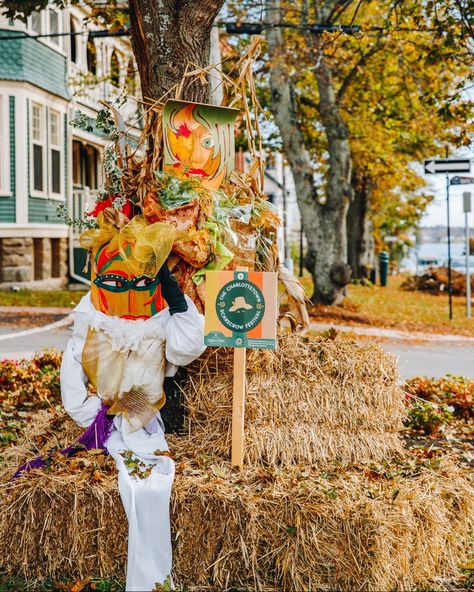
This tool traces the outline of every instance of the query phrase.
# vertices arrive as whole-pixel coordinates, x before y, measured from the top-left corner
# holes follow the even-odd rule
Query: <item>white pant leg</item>
[[[125,444],[120,430],[114,430],[107,443],[107,448],[115,461],[119,472],[119,491],[129,524],[128,556],[126,592],[151,592],[158,581],[161,585],[167,578],[171,578],[172,560],[172,552],[169,513],[169,503],[174,474],[174,463],[170,458],[163,456],[145,459],[138,454],[134,455],[147,464],[153,464],[154,468],[148,478],[140,479],[130,475],[120,451],[134,448]],[[152,435],[150,435],[150,445],[158,440]],[[125,440],[129,440],[131,435],[127,434]],[[151,450],[159,448],[150,446]]]

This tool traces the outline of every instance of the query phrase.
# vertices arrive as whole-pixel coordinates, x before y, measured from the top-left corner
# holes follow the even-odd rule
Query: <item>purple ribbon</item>
[[[98,448],[106,450],[106,443],[112,431],[114,416],[107,414],[108,408],[103,402],[93,422],[80,438],[77,442],[58,452],[68,457],[72,456],[80,450]],[[40,456],[28,461],[18,468],[11,480],[13,480],[21,476],[23,472],[33,469],[45,467],[55,453],[51,453],[45,457]]]

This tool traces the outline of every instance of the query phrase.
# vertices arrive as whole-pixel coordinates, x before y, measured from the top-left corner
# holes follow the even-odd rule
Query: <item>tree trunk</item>
[[[209,65],[211,31],[214,20],[225,0],[129,0],[130,14],[131,41],[140,76],[143,99],[160,99],[176,85],[180,84],[187,69],[191,71],[199,67],[204,68]],[[195,80],[184,84],[181,99],[208,103],[210,96],[209,85]]]
[[[317,72],[317,80],[320,97],[319,114],[327,136],[329,157],[329,171],[327,195],[324,204],[318,200],[313,180],[313,171],[300,129],[294,95],[294,86],[289,76],[282,49],[283,41],[281,30],[276,26],[268,30],[267,36],[270,54],[271,109],[280,132],[285,153],[294,177],[298,202],[308,246],[308,254],[306,265],[312,276],[314,284],[314,293],[311,300],[315,303],[337,304],[344,298],[343,288],[350,280],[350,268],[347,263],[346,215],[351,195],[350,177],[351,165],[347,128],[339,112],[330,71],[321,55]],[[267,19],[275,23],[279,20],[279,0],[267,0]]]
[[[357,279],[364,280],[369,278],[370,270],[374,265],[374,242],[372,234],[372,225],[368,215],[370,195],[370,181],[363,175],[358,175],[355,169],[352,176],[352,185],[354,194],[354,198],[349,207],[347,218],[348,261],[352,270],[352,277]]]

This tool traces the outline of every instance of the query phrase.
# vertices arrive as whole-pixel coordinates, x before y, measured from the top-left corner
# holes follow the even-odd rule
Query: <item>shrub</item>
[[[406,383],[406,389],[409,394],[425,400],[430,401],[439,405],[446,405],[454,407],[454,414],[465,418],[474,417],[474,380],[460,376],[447,375],[446,377],[436,379],[432,379],[424,377],[417,377],[410,380]]]

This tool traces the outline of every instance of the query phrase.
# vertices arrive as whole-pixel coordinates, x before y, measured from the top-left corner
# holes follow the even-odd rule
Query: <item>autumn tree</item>
[[[431,196],[423,189],[424,181],[412,166],[413,162],[444,152],[446,144],[452,147],[471,143],[468,131],[472,112],[472,103],[460,91],[469,72],[469,66],[463,63],[444,46],[438,49],[445,54],[443,59],[433,59],[433,42],[428,22],[413,18],[417,13],[410,10],[414,30],[392,30],[385,40],[384,51],[375,53],[363,72],[359,73],[355,84],[351,84],[341,104],[341,110],[349,128],[353,166],[352,184],[355,194],[348,213],[348,257],[355,277],[365,277],[370,256],[367,251],[374,243],[366,237],[371,233],[379,250],[388,246],[384,241],[385,234],[407,242],[407,233],[418,223]],[[358,50],[364,39],[348,38],[339,49],[341,62],[350,61],[350,54]]]
[[[267,34],[270,62],[270,81],[271,95],[270,106],[281,135],[284,150],[295,180],[296,192],[309,252],[307,265],[314,280],[313,302],[336,303],[342,300],[344,286],[350,281],[350,268],[347,263],[346,220],[347,210],[352,197],[352,188],[350,184],[352,166],[347,126],[340,113],[332,71],[319,36],[299,36],[299,42],[304,52],[298,51],[296,44],[291,48],[296,59],[292,64],[289,60],[281,24],[281,0],[266,0],[267,18],[272,25]],[[312,67],[318,94],[316,106],[319,121],[324,131],[329,162],[324,200],[320,199],[314,181],[315,172],[308,149],[308,144],[300,126],[295,80],[288,67],[289,63],[295,67],[298,60],[307,68]],[[310,17],[326,26],[333,23],[343,3],[338,0],[329,0],[320,6],[315,3],[311,14],[305,2],[301,6],[300,24],[305,25]]]
[[[270,70],[271,106],[294,177],[309,253],[307,265],[312,274],[315,285],[314,301],[334,303],[341,299],[343,285],[349,278],[345,264],[349,261],[356,277],[366,269],[373,225],[376,239],[380,241],[382,233],[397,229],[394,215],[399,212],[399,230],[407,230],[418,221],[429,198],[420,192],[422,182],[410,165],[412,161],[434,155],[441,144],[467,141],[465,121],[470,108],[458,95],[467,70],[453,49],[449,32],[433,39],[433,22],[425,11],[428,4],[405,0],[374,2],[329,1],[309,5],[305,0],[295,3],[284,3],[280,0],[267,0],[267,17],[272,26],[267,32]],[[383,219],[383,212],[390,215],[390,226]],[[321,29],[332,27],[337,30],[323,33]]]

